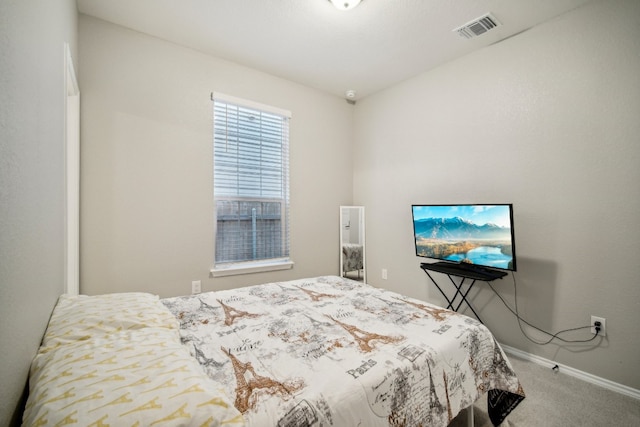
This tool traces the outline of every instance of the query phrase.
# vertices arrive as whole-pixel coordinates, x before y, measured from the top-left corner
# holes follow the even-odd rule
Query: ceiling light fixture
[[[339,10],[349,10],[354,8],[359,4],[360,4],[362,0],[329,0],[333,5],[335,7]]]

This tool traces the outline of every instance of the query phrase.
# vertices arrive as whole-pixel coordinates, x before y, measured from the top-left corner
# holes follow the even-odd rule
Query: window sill
[[[234,264],[223,267],[215,267],[210,270],[213,277],[221,277],[246,274],[258,273],[281,270],[292,269],[294,264],[294,262],[290,260],[281,260],[276,262],[250,263]]]

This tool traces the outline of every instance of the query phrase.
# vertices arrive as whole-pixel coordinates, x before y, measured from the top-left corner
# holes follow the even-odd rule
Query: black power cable
[[[597,333],[599,333],[600,329],[599,325],[595,325],[596,334],[593,335],[590,339],[582,340],[569,340],[559,337],[559,335],[567,332],[590,328],[594,325],[581,326],[579,327],[562,330],[553,334],[538,327],[521,318],[518,311],[517,294],[517,288],[515,275],[512,271],[512,275],[514,287],[514,295],[515,311],[510,307],[504,299],[493,287],[490,282],[486,282],[492,290],[510,312],[516,316],[520,330],[527,339],[532,342],[539,345],[547,345],[555,339],[568,343],[586,343],[592,341],[598,336],[603,337]],[[523,323],[551,337],[548,340],[543,342],[539,342],[529,337],[523,328],[521,323]]]

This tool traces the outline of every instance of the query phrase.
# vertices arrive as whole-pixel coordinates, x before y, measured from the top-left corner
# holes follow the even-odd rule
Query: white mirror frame
[[[365,233],[365,211],[364,206],[340,206],[339,218],[340,224],[339,249],[340,267],[340,276],[345,277],[346,272],[358,270],[358,278],[366,283],[366,256]],[[361,265],[355,267],[362,267],[345,271],[345,268],[350,268],[354,266],[345,264],[345,251],[349,251],[349,249],[362,252]],[[353,245],[352,249],[344,245]]]

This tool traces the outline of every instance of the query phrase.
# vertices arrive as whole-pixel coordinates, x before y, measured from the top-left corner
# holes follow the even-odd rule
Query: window
[[[214,275],[236,274],[277,269],[291,268],[292,264],[289,258],[289,198],[288,143],[290,112],[215,93],[213,97],[214,105],[214,174],[215,238],[215,260]]]

